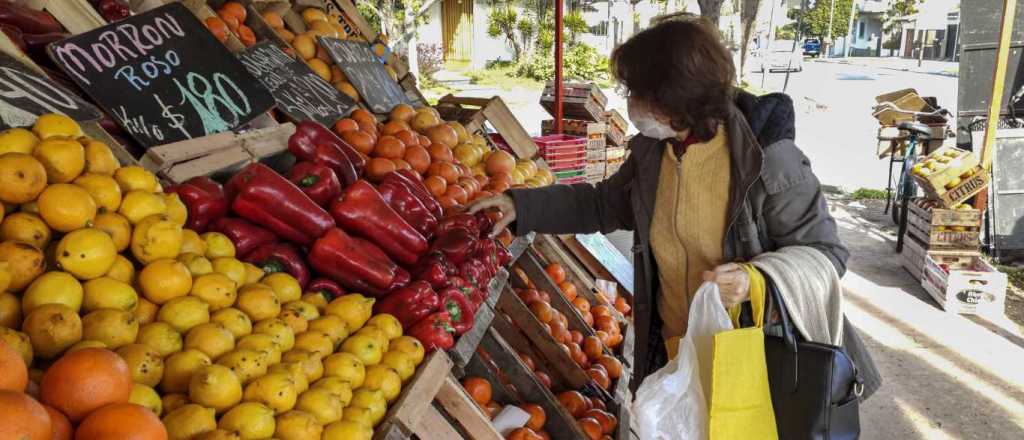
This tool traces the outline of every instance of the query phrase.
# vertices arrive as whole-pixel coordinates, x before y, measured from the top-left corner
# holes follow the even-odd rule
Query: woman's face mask
[[[671,138],[677,135],[676,131],[667,124],[657,120],[649,110],[647,105],[635,99],[630,98],[627,102],[627,111],[629,119],[642,135],[659,140]]]

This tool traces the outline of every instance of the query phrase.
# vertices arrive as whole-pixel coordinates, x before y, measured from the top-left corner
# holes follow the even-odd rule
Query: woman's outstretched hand
[[[497,195],[477,200],[468,206],[468,212],[472,214],[482,210],[493,208],[499,211],[503,215],[495,224],[492,230],[489,234],[492,238],[494,237],[516,219],[515,206],[512,198],[504,194]]]
[[[745,301],[749,300],[750,281],[749,274],[737,264],[733,263],[727,263],[716,267],[713,271],[703,271],[703,280],[713,282],[718,285],[723,305],[727,308]]]

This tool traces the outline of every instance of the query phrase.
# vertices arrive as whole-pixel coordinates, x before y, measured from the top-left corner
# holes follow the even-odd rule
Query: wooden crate
[[[929,249],[926,244],[917,237],[908,234],[905,238],[902,253],[902,264],[905,269],[918,280],[922,279],[927,259],[931,259],[942,265],[952,268],[959,269],[969,267],[975,259],[981,255],[977,249],[964,250],[950,249]]]
[[[21,2],[15,2],[36,10],[43,10],[49,13],[71,34],[79,34],[107,24],[107,23],[98,13],[87,0],[32,0]]]
[[[980,245],[981,212],[975,209],[965,210],[957,210],[920,207],[916,200],[909,205],[908,224],[908,234],[918,237],[930,249],[953,249],[976,250]]]
[[[989,173],[980,166],[978,157],[971,152],[950,146],[941,148],[921,159],[915,165],[915,172],[911,175],[927,195],[942,202],[946,208],[952,208],[985,188],[988,183]],[[916,171],[923,166],[922,172],[929,172],[925,176]],[[933,164],[934,170],[928,167]]]
[[[537,154],[538,149],[536,144],[509,109],[502,99],[496,96],[491,98],[460,98],[450,94],[441,98],[436,107],[444,120],[456,120],[462,123],[470,133],[480,134],[486,138],[489,124],[507,143],[517,158],[524,159],[532,159]]]
[[[561,235],[557,236],[568,250],[595,279],[597,278],[614,281],[618,284],[618,294],[624,296],[631,305],[634,291],[634,267],[612,244],[603,234],[591,234]]]
[[[960,268],[946,267],[931,257],[926,257],[921,284],[943,309],[952,313],[1002,315],[1005,309],[1005,298],[1008,281],[1007,275],[996,269],[979,256],[975,256],[965,267]]]
[[[607,99],[599,87],[593,84],[575,83],[564,83],[563,88],[563,118],[577,119],[598,122],[603,121]],[[553,81],[546,85],[539,103],[553,116],[555,116],[555,93]]]
[[[448,350],[449,355],[453,361],[453,373],[458,377],[462,377],[465,373],[465,369],[474,355],[482,339],[490,327],[495,315],[493,308],[486,302],[481,304],[474,317],[475,321],[473,328],[469,331],[459,337],[454,346]],[[501,286],[498,291],[506,284],[500,282]]]
[[[557,237],[550,235],[540,235],[533,245],[545,266],[552,263],[559,263],[566,272],[566,280],[576,286],[578,294],[588,300],[592,305],[603,304],[611,306],[597,291],[596,280],[569,251]],[[621,325],[628,322],[624,316],[612,307],[612,314]]]
[[[612,109],[613,110],[606,111],[603,116],[605,123],[608,124],[608,130],[607,137],[610,143],[615,146],[624,147],[627,141],[626,134],[629,130],[629,126],[625,118],[616,110]]]

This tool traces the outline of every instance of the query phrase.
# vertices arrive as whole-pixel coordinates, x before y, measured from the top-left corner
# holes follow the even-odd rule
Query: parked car
[[[761,72],[768,71],[768,72],[783,71],[791,71],[798,72],[803,70],[803,56],[802,51],[797,50],[792,40],[775,41],[771,48],[767,51],[767,55],[761,57]]]
[[[819,39],[813,38],[804,40],[803,51],[803,56],[817,57],[821,54],[821,43]]]

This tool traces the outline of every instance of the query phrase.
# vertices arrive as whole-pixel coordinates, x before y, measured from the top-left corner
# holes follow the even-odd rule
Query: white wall
[[[420,26],[418,29],[419,44],[424,44],[442,46],[442,37],[441,0],[432,6],[427,13],[428,22]]]
[[[485,67],[487,61],[500,60],[511,61],[514,53],[507,43],[504,37],[494,38],[490,37],[487,32],[488,24],[488,16],[490,12],[490,7],[486,1],[476,0],[474,4],[474,21],[473,28],[474,36],[473,59],[471,63],[472,68],[477,69]]]

